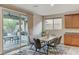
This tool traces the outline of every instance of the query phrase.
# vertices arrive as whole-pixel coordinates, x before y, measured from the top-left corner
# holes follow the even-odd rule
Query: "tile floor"
[[[59,46],[59,51],[60,49],[61,53],[53,53],[53,50],[51,50],[51,54],[49,51],[49,55],[79,55],[79,47],[69,46],[64,45],[60,47]],[[4,55],[33,55],[35,51],[29,49],[29,47],[23,47],[23,48],[15,50],[15,51],[10,52]],[[36,55],[39,55],[39,53],[36,53]],[[19,52],[20,51],[22,52]]]

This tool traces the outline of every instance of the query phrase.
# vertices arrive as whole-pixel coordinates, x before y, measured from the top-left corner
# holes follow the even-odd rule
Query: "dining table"
[[[47,42],[57,37],[58,36],[48,36],[50,37],[45,36],[43,37],[38,38],[41,40],[39,41],[42,41]]]
[[[50,37],[45,36],[43,37],[37,38],[40,39],[41,42],[45,42],[44,43],[47,47],[47,53],[48,55],[49,46],[48,45],[49,43],[48,42],[52,40],[54,41],[54,38],[57,38],[57,36],[48,36]]]

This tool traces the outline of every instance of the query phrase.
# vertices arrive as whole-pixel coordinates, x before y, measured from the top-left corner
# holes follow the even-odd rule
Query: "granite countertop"
[[[73,32],[65,32],[65,34],[79,34],[79,33]]]

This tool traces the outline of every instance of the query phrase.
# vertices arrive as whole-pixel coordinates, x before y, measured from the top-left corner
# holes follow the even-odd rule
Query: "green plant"
[[[14,28],[15,29],[17,22],[16,24],[16,20],[12,19],[4,18],[3,20],[3,24],[4,28],[3,26],[5,32],[13,32]]]

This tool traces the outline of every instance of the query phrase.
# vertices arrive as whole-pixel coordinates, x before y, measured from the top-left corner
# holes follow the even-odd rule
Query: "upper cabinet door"
[[[65,28],[71,28],[72,20],[71,16],[65,16]]]
[[[75,29],[79,28],[79,15],[73,15],[72,18],[73,18],[72,21],[72,28],[76,28]]]
[[[76,14],[72,15],[66,15],[65,18],[65,28],[67,28],[78,29],[79,27],[79,14]]]

